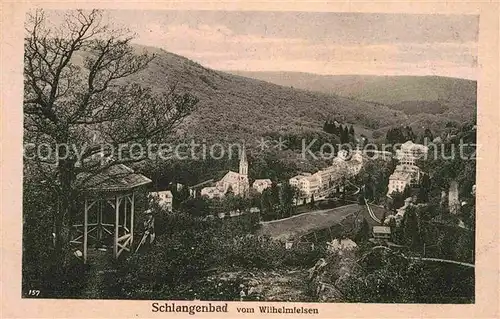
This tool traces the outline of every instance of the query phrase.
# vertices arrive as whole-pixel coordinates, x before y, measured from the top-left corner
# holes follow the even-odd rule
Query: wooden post
[[[84,226],[83,251],[83,255],[84,263],[88,262],[87,261],[87,255],[88,235],[88,202],[87,198],[85,198],[84,207]]]
[[[124,217],[123,224],[124,234],[128,231],[126,230],[127,224],[127,197],[130,195],[126,195],[124,198],[123,202],[124,208],[123,206],[124,213]]]
[[[118,255],[118,241],[119,233],[118,235],[119,227],[119,198],[117,194],[115,197],[115,228],[114,237],[113,254],[116,259]]]
[[[100,246],[102,239],[102,208],[103,204],[101,200],[99,200],[97,204],[98,205],[97,210],[98,208],[97,215],[98,223],[97,232],[97,236],[99,244]]]
[[[136,193],[132,192],[131,202],[130,221],[130,235],[131,233],[130,239],[130,243],[131,251],[132,251],[134,235],[134,217],[135,211],[134,213],[135,201],[135,194]]]

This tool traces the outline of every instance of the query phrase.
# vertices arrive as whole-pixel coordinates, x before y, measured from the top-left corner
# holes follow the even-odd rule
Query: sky
[[[472,79],[476,79],[479,19],[477,15],[458,15],[347,13],[221,11],[136,11],[114,10],[105,12],[106,18],[117,26],[124,26],[136,33],[135,43],[157,47],[189,58],[207,67],[220,70],[263,71],[290,71],[323,74],[416,75],[437,75]]]

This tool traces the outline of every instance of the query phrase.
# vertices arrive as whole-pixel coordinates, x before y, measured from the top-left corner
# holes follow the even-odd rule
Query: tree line
[[[343,144],[351,142],[355,140],[355,131],[352,123],[349,127],[346,123],[345,125],[341,124],[334,119],[328,119],[330,120],[326,120],[323,126],[323,131],[332,134],[336,135],[340,139],[340,143]]]

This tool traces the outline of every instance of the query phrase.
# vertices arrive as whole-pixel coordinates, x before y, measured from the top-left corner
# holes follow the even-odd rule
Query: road
[[[368,202],[367,201],[365,197],[364,199],[367,210],[369,214],[369,217],[374,221],[379,224],[381,223],[381,221],[373,212]]]
[[[451,260],[442,259],[436,258],[416,257],[406,257],[410,259],[411,259],[427,261],[431,261],[438,262],[455,264],[474,268],[475,266],[475,265],[468,263]]]

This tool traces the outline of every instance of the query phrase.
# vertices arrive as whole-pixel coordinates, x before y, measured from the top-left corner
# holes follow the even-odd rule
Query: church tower
[[[248,174],[248,162],[247,160],[245,148],[244,147],[240,155],[239,172],[240,175],[244,175],[247,176]]]
[[[238,190],[238,194],[244,196],[248,195],[249,188],[248,171],[248,162],[247,160],[245,148],[243,146],[243,149],[240,155],[239,172]]]

